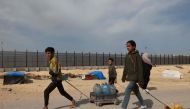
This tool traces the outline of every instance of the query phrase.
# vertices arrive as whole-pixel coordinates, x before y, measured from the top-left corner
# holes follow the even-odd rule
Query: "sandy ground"
[[[184,65],[182,69],[175,66],[158,66],[152,69],[151,80],[149,86],[151,93],[163,101],[168,104],[174,103],[178,103],[182,104],[186,108],[190,108],[190,66]],[[42,109],[43,105],[43,91],[51,81],[47,79],[41,80],[34,80],[33,78],[33,83],[24,84],[8,85],[2,85],[4,79],[0,79],[0,109]],[[89,103],[83,95],[81,100],[80,97],[80,93],[67,84],[68,83],[63,82],[66,91],[72,95],[78,102],[78,107],[75,109],[87,109],[91,108],[96,109],[102,108],[103,109],[121,109],[121,104],[117,106],[118,105],[105,105],[101,107],[98,107],[94,104]],[[51,93],[50,97],[50,101],[49,109],[68,109],[69,101],[60,95],[57,89]],[[86,94],[89,95],[92,90],[93,85],[96,83],[103,83],[108,80],[82,80],[78,78],[73,79],[69,79],[72,84],[76,86],[82,91]],[[171,79],[163,78],[160,73],[167,69],[178,70],[184,74],[184,79],[176,80],[178,79]],[[163,105],[161,104],[141,90],[142,94],[147,105],[149,109],[162,109]],[[128,83],[121,83],[121,77],[123,69],[117,69],[118,75],[118,83],[116,86],[120,93],[119,99],[122,100],[124,96],[124,90]],[[79,74],[85,74],[95,70],[81,70],[78,69],[74,70],[63,70],[62,72],[66,73]],[[136,109],[138,106],[138,101],[135,96],[136,95],[131,95],[131,99],[129,105],[129,109]],[[39,76],[47,76],[49,72],[28,72],[31,74]],[[103,73],[107,78],[107,69],[100,69]],[[0,73],[1,75],[4,73]]]

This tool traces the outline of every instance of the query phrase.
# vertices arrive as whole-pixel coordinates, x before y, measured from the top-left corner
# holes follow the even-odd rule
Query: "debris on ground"
[[[183,79],[183,74],[181,72],[173,70],[166,70],[162,72],[162,76],[166,78],[180,79]]]

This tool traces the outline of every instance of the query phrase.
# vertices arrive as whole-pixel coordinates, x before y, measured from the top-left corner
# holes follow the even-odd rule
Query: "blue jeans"
[[[144,106],[144,104],[145,106],[144,101],[140,93],[139,88],[135,81],[130,81],[125,91],[125,96],[123,101],[122,106],[123,109],[127,109],[130,98],[130,95],[132,91],[134,92],[138,99],[141,105]]]

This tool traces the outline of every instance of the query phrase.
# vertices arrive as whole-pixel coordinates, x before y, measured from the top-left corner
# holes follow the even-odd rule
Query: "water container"
[[[102,88],[102,90],[103,94],[107,95],[111,94],[110,91],[110,86],[107,84],[105,84],[101,86]]]
[[[113,85],[109,85],[110,87],[110,94],[116,94],[116,87]]]
[[[93,92],[98,95],[102,93],[102,89],[100,85],[99,84],[95,84],[93,88]]]

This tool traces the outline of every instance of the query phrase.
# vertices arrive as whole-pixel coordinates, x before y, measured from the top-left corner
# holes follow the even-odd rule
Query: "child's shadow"
[[[85,104],[89,103],[89,99],[80,99],[82,100],[78,101],[77,100],[76,107],[81,107],[79,106]],[[54,108],[55,109],[59,109],[71,107],[71,105],[64,105],[66,106],[62,106]]]
[[[144,102],[146,105],[148,109],[152,109],[153,104],[154,104],[152,100],[148,99],[144,100]],[[137,102],[132,103],[138,106],[140,106],[140,104],[141,103]],[[134,109],[138,109],[140,107],[134,107],[136,108],[132,108]]]
[[[77,101],[77,107],[80,107],[80,105],[88,104],[89,103],[89,99],[82,99],[79,101]]]
[[[71,107],[71,105],[64,105],[66,106],[62,106],[54,108],[55,109],[59,109]]]
[[[152,90],[157,90],[157,87],[148,87],[147,89],[151,91]]]

